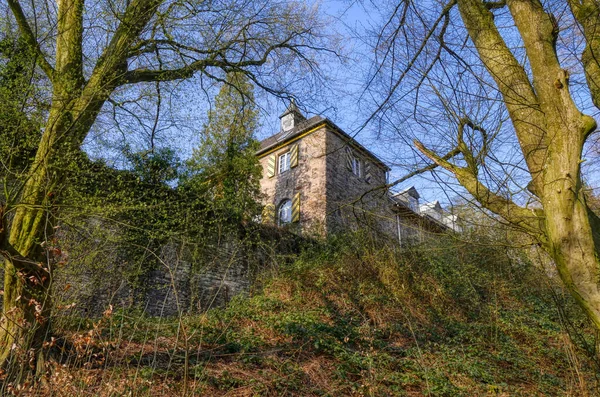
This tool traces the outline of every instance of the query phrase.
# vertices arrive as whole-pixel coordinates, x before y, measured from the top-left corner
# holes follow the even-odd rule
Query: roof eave
[[[284,146],[299,135],[301,135],[307,131],[314,129],[316,130],[327,122],[327,119],[324,119],[317,122],[313,125],[308,125],[291,134],[288,134],[283,140],[276,141],[269,145],[265,147],[260,149],[256,152],[256,156],[260,156],[271,150],[280,146]]]
[[[278,147],[284,146],[299,136],[310,130],[316,130],[324,126],[327,126],[346,139],[348,144],[350,144],[371,158],[382,168],[386,171],[392,170],[376,156],[362,145],[327,118],[323,118],[314,124],[310,124],[297,131],[292,134],[290,134],[284,139],[280,141],[272,143],[272,144],[257,151],[256,155],[260,157]]]

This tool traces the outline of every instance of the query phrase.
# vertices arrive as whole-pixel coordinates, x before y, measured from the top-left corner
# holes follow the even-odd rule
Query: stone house
[[[392,195],[387,188],[389,167],[376,156],[328,119],[318,116],[306,119],[293,101],[288,108],[280,117],[280,132],[262,141],[257,155],[263,168],[261,183],[264,208],[262,221],[312,235],[325,236],[339,232],[365,228],[398,240],[402,243],[422,238],[426,232],[440,233],[449,228],[443,221],[445,214],[434,218],[428,213],[421,215],[418,192],[414,188]]]

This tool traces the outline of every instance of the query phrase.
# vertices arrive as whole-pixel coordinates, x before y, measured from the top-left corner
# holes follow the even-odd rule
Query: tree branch
[[[75,114],[81,121],[75,138],[76,142],[81,143],[95,119],[103,104],[120,82],[127,67],[127,55],[132,45],[155,14],[162,0],[132,0],[128,5],[110,42],[98,60],[90,77],[73,109]]]
[[[543,168],[546,153],[545,134],[546,121],[540,109],[539,101],[524,69],[507,46],[494,23],[494,16],[482,0],[459,0],[458,5],[465,26],[482,62],[494,80],[504,99],[525,157],[526,162],[537,190],[542,191],[544,187],[538,177]]]
[[[594,105],[600,110],[600,3],[592,0],[568,0],[569,5],[577,21],[582,28],[586,39],[586,46],[582,54],[582,60],[586,77],[587,83],[589,87]]]
[[[500,216],[510,223],[527,231],[541,238],[542,234],[541,222],[542,218],[540,213],[517,205],[511,200],[494,193],[479,181],[474,171],[469,167],[460,167],[450,162],[424,146],[421,142],[415,140],[414,143],[419,150],[438,165],[453,173],[461,184],[483,207]]]
[[[155,53],[157,50],[164,49],[159,46],[167,46],[166,50],[170,48],[173,52],[178,52],[182,50],[187,51],[198,54],[204,55],[209,54],[216,51],[209,51],[201,50],[197,48],[185,45],[177,42],[173,40],[163,39],[150,39],[142,41],[129,51],[127,57],[130,58],[144,54]]]
[[[74,95],[79,93],[82,88],[84,83],[83,68],[83,0],[63,0],[59,2],[57,27],[56,48],[55,52],[56,62],[55,66],[57,75],[60,76],[60,80],[54,84],[53,89],[63,91],[59,94],[66,102]]]
[[[21,33],[30,47],[34,50],[38,59],[37,60],[38,64],[50,80],[52,81],[54,77],[55,71],[44,55],[34,34],[20,5],[18,0],[8,0],[8,3],[19,27]]]
[[[434,162],[434,163],[428,165],[411,172],[392,182],[384,186],[388,189],[397,185],[413,177],[435,169],[440,165]],[[461,152],[457,147],[449,152],[445,155],[441,157],[441,159],[447,161],[461,153]]]
[[[462,117],[459,122],[457,138],[458,142],[458,149],[463,155],[468,165],[476,176],[478,172],[478,161],[482,163],[487,152],[487,133],[485,129],[474,123],[467,117]],[[468,147],[464,140],[464,131],[465,127],[470,127],[474,131],[480,132],[483,138],[482,143],[482,148],[476,157]]]
[[[401,85],[405,78],[413,68],[421,55],[426,49],[428,41],[435,33],[439,25],[444,23],[448,14],[457,3],[458,0],[449,0],[449,2],[445,5],[440,14],[433,24],[431,28],[428,30],[415,53],[407,63],[406,67],[402,70],[398,77],[384,99],[364,122],[360,126],[357,131],[360,131],[366,127],[376,116],[376,115],[382,111],[387,103],[389,103],[394,94]],[[372,82],[375,77],[375,73],[371,79],[371,80]],[[394,32],[394,36],[398,33]],[[379,70],[382,67],[378,67]]]
[[[211,57],[204,59],[195,61],[181,68],[165,70],[137,69],[125,72],[119,84],[132,84],[141,82],[164,81],[169,81],[183,79],[192,77],[195,72],[211,67],[217,67],[222,69],[227,72],[239,70],[246,67],[256,66],[260,66],[266,63],[271,53],[278,49],[287,49],[293,51],[297,51],[297,47],[292,46],[286,42],[270,46],[265,51],[261,58],[252,60],[238,61],[228,61],[222,57],[223,51],[214,51]]]
[[[506,0],[503,0],[499,1],[485,1],[484,3],[487,9],[491,10],[494,9],[498,9],[502,8],[506,6]]]

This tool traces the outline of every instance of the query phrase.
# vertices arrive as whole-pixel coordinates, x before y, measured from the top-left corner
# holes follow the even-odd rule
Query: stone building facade
[[[323,237],[340,232],[366,228],[401,244],[422,240],[429,234],[457,230],[457,218],[447,214],[438,203],[422,203],[415,187],[393,194],[386,188],[389,169],[382,161],[329,120],[318,116],[308,119],[292,104],[281,117],[281,131],[263,141],[258,155],[264,171],[261,183],[264,203],[263,225],[257,228],[242,229],[206,242],[200,254],[192,254],[199,247],[173,242],[164,245],[155,254],[141,260],[130,256],[130,250],[117,237],[111,245],[101,238],[79,248],[89,252],[104,252],[100,257],[90,256],[94,265],[74,263],[57,271],[55,283],[57,287],[56,301],[67,308],[67,316],[75,311],[82,315],[99,316],[110,305],[123,308],[136,307],[153,316],[174,316],[182,313],[202,311],[226,304],[233,296],[247,293],[256,275],[265,269],[274,268],[300,252],[302,240],[297,234]],[[245,235],[258,232],[260,244],[247,244]],[[74,253],[76,249],[66,246],[64,251]],[[115,228],[110,234],[117,235],[121,232]],[[65,236],[64,241],[79,241]],[[108,226],[97,224],[104,231]]]
[[[368,227],[380,232],[395,233],[394,215],[385,186],[389,169],[384,163],[329,120],[318,116],[306,119],[293,103],[281,117],[281,131],[261,142],[261,148],[257,154],[263,167],[261,185],[264,202],[263,222],[272,223],[316,235],[323,236],[345,230]]]
[[[281,116],[280,132],[262,141],[257,155],[263,168],[261,183],[264,208],[262,219],[264,223],[276,225],[312,235],[324,236],[349,230],[366,229],[397,239],[402,243],[422,239],[428,233],[438,233],[448,230],[447,217],[443,210],[437,213],[438,207],[433,207],[422,213],[418,193],[414,187],[396,194],[391,194],[387,187],[389,167],[372,153],[328,119],[318,116],[306,119],[293,102]]]

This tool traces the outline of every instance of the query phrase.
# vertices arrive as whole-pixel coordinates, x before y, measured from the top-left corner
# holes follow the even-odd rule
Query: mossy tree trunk
[[[59,2],[55,62],[54,68],[42,59],[40,66],[44,69],[52,83],[52,101],[48,117],[35,158],[30,167],[18,202],[14,207],[14,218],[4,218],[10,223],[3,237],[3,252],[5,259],[4,297],[0,331],[0,366],[4,372],[5,381],[19,383],[33,373],[42,374],[44,363],[43,344],[49,331],[49,321],[51,310],[52,251],[48,249],[53,232],[52,213],[53,203],[62,188],[64,174],[71,162],[79,153],[81,144],[93,124],[100,109],[119,83],[122,76],[127,50],[154,13],[160,2],[139,0],[131,2],[124,16],[123,25],[117,31],[105,53],[99,60],[89,80],[84,81],[82,52],[83,14],[84,0],[63,0]],[[11,6],[24,35],[31,33],[17,1],[10,1]]]
[[[460,135],[458,146],[467,163],[467,167],[460,167],[444,159],[417,143],[418,147],[437,164],[453,172],[461,184],[486,208],[533,235],[554,260],[561,279],[600,331],[600,220],[587,206],[581,174],[582,152],[586,139],[596,128],[596,122],[592,117],[582,114],[574,102],[569,90],[569,73],[561,67],[556,49],[559,28],[556,19],[536,0],[508,0],[504,2],[485,2],[481,0],[456,0],[460,15],[481,61],[495,81],[508,111],[531,178],[529,189],[540,201],[542,208],[535,210],[518,206],[513,202],[490,191],[478,178],[478,164]],[[600,55],[600,4],[595,0],[570,1],[576,18],[584,28],[587,44],[583,59],[591,95],[596,104],[600,104],[600,68],[596,54]],[[515,57],[499,33],[492,11],[493,7],[507,7],[523,42],[530,69],[530,76]]]
[[[5,265],[4,294],[0,333],[0,366],[4,370],[7,381],[19,383],[33,371],[40,373],[43,369],[42,345],[49,328],[50,300],[49,294],[52,276],[51,264],[43,246],[51,226],[48,209],[53,199],[53,191],[59,180],[56,158],[60,156],[59,143],[69,152],[67,143],[71,138],[70,129],[74,129],[73,115],[73,103],[80,94],[83,83],[81,42],[82,38],[81,20],[84,2],[76,0],[65,0],[60,3],[58,30],[60,34],[57,41],[55,69],[50,69],[49,65],[44,66],[53,84],[52,104],[35,158],[27,175],[19,202],[13,210],[14,214],[2,242]],[[16,13],[19,22],[22,26],[27,22]],[[20,6],[14,2],[10,5],[18,11]]]
[[[7,381],[18,382],[34,370],[42,368],[41,346],[50,326],[52,263],[48,244],[53,232],[52,215],[57,209],[54,204],[64,187],[64,172],[76,157],[100,110],[116,88],[140,83],[171,81],[190,78],[196,73],[204,73],[208,79],[218,79],[214,71],[244,73],[258,85],[258,68],[283,53],[283,62],[293,62],[312,63],[307,55],[295,56],[313,47],[305,44],[316,39],[313,15],[310,10],[263,3],[231,0],[231,7],[212,10],[209,4],[190,8],[188,3],[175,0],[134,0],[106,6],[106,19],[113,12],[114,20],[106,23],[107,37],[97,41],[104,47],[91,49],[85,58],[90,65],[88,76],[84,75],[83,59],[84,47],[83,39],[85,0],[58,0],[56,14],[48,14],[53,35],[45,33],[44,39],[54,38],[54,56],[48,58],[34,28],[19,0],[7,0],[22,36],[35,54],[37,64],[52,85],[52,101],[39,146],[18,200],[4,205],[0,235],[0,252],[5,258],[4,302],[0,330],[0,365]],[[219,25],[226,34],[215,35],[211,32],[179,35],[181,18],[189,18],[197,26]],[[277,89],[270,91],[282,95]],[[268,91],[268,85],[260,84]]]

